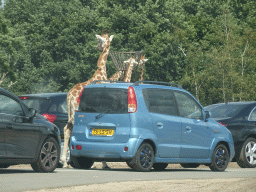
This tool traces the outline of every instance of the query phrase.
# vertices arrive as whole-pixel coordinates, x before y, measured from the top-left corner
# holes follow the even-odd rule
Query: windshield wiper
[[[96,116],[95,115],[95,119],[99,119],[99,118],[102,114],[107,113],[113,110],[111,109],[109,109],[105,111]]]

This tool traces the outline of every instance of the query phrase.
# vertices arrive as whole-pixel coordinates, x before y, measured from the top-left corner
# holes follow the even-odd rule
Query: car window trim
[[[256,120],[249,120],[251,116],[252,112],[254,112],[255,109],[256,111],[256,105],[251,111],[248,117],[248,121],[256,121]]]
[[[202,119],[197,119],[195,120],[199,120],[203,121],[204,119],[204,115],[205,111],[201,104],[198,102],[196,98],[194,98],[194,96],[182,91],[177,90],[173,90],[174,97],[176,101],[178,113],[179,113],[179,117],[191,119],[194,119],[192,118],[186,117],[182,117],[180,114],[180,109],[179,111],[178,103],[176,97],[174,93],[177,92],[188,95],[189,96],[194,100],[201,109],[202,115]]]

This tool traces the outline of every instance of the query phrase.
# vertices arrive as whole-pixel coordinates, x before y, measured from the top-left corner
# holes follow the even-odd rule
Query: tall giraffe
[[[139,81],[143,81],[143,77],[145,66],[145,62],[149,59],[145,59],[145,55],[142,55],[140,61],[141,68],[140,71],[140,76]]]
[[[68,117],[68,123],[64,128],[64,140],[63,153],[61,159],[63,163],[63,168],[67,168],[68,166],[66,159],[69,140],[71,135],[74,122],[75,109],[77,108],[77,100],[80,94],[84,87],[90,84],[95,80],[107,80],[106,65],[108,54],[109,54],[110,44],[113,38],[112,34],[109,38],[108,34],[104,34],[102,35],[96,35],[96,36],[98,40],[98,44],[96,47],[97,50],[102,51],[102,52],[99,59],[98,58],[97,66],[98,68],[91,79],[85,82],[79,83],[77,84],[68,92],[67,97]]]

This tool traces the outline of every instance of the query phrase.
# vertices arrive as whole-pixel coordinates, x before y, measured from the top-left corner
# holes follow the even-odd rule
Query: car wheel
[[[10,167],[10,165],[4,164],[0,164],[0,168],[6,168]]]
[[[59,145],[55,139],[51,137],[47,139],[46,139],[43,144],[40,150],[39,155],[36,162],[32,163],[31,166],[35,172],[53,172],[56,168],[59,162],[60,156],[60,149]]]
[[[157,171],[164,171],[165,169],[168,165],[167,163],[154,163],[153,166],[154,170]]]
[[[134,169],[135,165],[134,163],[130,163],[130,161],[127,161],[126,163],[128,166],[129,167],[132,169]]]
[[[70,164],[73,168],[80,169],[90,169],[94,163],[95,162],[91,159],[86,157],[77,157],[70,155],[71,161],[70,160]]]
[[[229,153],[225,145],[221,144],[220,144],[218,145],[217,145],[213,152],[212,157],[212,161],[209,167],[213,171],[219,171],[219,172],[223,171],[227,168],[229,161]]]
[[[248,138],[242,145],[241,143],[241,149],[238,161],[237,162],[238,165],[242,168],[255,168],[256,166],[256,139],[252,138]]]
[[[151,145],[147,143],[143,143],[139,148],[135,155],[135,164],[134,169],[138,171],[141,171],[146,172],[150,171],[153,165],[154,157],[154,153],[153,149]]]
[[[181,163],[180,165],[184,168],[196,168],[200,166],[200,164],[196,163]]]

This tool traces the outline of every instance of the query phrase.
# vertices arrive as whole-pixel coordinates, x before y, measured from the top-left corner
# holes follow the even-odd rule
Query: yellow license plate
[[[92,133],[92,135],[105,136],[113,136],[114,130],[112,129],[92,129],[91,135]]]

